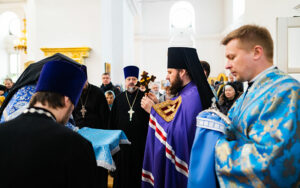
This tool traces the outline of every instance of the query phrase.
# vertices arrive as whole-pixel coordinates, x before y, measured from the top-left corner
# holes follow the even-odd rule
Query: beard
[[[134,93],[132,92],[136,91],[137,88],[134,86],[131,87],[130,85],[127,90],[129,93]]]
[[[171,83],[170,90],[171,95],[175,95],[174,96],[183,89],[183,83],[182,78],[181,80],[178,72],[177,74],[174,81]]]

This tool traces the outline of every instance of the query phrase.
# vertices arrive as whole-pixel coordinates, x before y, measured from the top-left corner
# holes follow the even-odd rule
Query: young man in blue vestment
[[[169,80],[171,85],[171,93],[176,96],[170,100],[157,104],[152,107],[153,103],[150,94],[143,98],[141,105],[148,112],[150,112],[150,118],[146,145],[144,157],[142,176],[142,187],[173,188],[177,188],[186,187],[189,173],[189,163],[190,153],[194,137],[196,126],[196,116],[201,111],[208,108],[211,104],[211,99],[213,95],[202,68],[195,48],[172,47],[168,49],[168,65],[167,80]]]
[[[228,60],[226,64],[225,68],[230,70],[237,80],[242,82],[247,81],[250,86],[236,102],[229,111],[228,116],[231,121],[226,135],[222,135],[211,147],[215,147],[215,167],[218,180],[221,187],[298,187],[300,183],[300,102],[299,98],[300,92],[300,83],[296,80],[276,68],[273,64],[273,42],[270,33],[266,28],[254,25],[245,25],[231,32],[223,39],[222,44],[226,46],[225,55]],[[189,180],[189,187],[201,186],[199,175],[197,180],[196,176],[192,175],[193,179]],[[193,147],[201,143],[201,136],[196,135]],[[201,156],[198,156],[198,163],[195,159],[190,165],[197,166],[201,161]]]

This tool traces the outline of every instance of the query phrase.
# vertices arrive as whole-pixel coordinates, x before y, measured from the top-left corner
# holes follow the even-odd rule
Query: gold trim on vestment
[[[164,102],[157,104],[153,106],[154,110],[167,122],[169,122],[173,120],[179,107],[180,107],[182,100],[181,96],[180,96],[175,100],[168,100]]]

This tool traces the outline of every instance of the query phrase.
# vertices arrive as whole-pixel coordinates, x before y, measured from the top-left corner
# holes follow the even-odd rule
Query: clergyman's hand
[[[156,96],[156,95],[150,92],[146,94],[155,104],[159,103],[159,101]]]
[[[154,104],[154,102],[149,98],[150,97],[144,96],[141,101],[141,107],[148,113],[150,113],[151,109]]]

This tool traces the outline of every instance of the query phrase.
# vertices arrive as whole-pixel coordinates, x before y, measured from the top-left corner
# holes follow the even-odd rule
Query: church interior
[[[200,59],[209,62],[211,69],[211,78],[216,80],[228,76],[228,72],[223,68],[226,61],[224,54],[224,47],[220,43],[221,39],[231,30],[245,24],[256,24],[269,28],[275,44],[274,64],[299,80],[300,76],[300,59],[298,51],[300,42],[300,0],[212,0],[208,1],[202,0],[187,0],[183,1],[173,0],[90,0],[86,1],[75,0],[0,0],[0,57],[1,61],[0,78],[2,82],[7,77],[11,77],[15,81],[22,72],[29,64],[59,52],[64,54],[87,66],[89,81],[97,86],[101,85],[101,73],[110,72],[113,84],[124,84],[122,73],[122,67],[129,65],[134,65],[156,76],[159,81],[164,80],[166,75],[167,55],[167,48],[171,46],[183,46],[196,48]]]
[[[151,75],[155,75],[158,81],[162,83],[166,80],[167,66],[167,53],[168,47],[191,47],[196,48],[200,60],[206,61],[210,64],[211,70],[209,81],[227,81],[230,72],[224,68],[226,62],[225,49],[221,42],[225,35],[234,29],[246,24],[255,24],[266,27],[270,32],[274,41],[274,65],[290,75],[300,81],[300,0],[84,0],[0,0],[0,83],[9,77],[15,82],[25,69],[31,64],[56,53],[61,53],[73,59],[79,63],[87,66],[88,81],[97,86],[101,85],[101,75],[106,72],[110,73],[112,84],[124,85],[123,67],[130,65],[134,65],[140,68],[140,72],[146,71]],[[109,179],[109,186],[112,186],[112,179]]]

